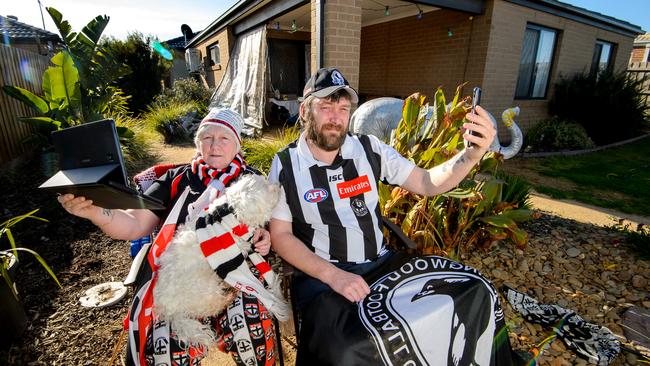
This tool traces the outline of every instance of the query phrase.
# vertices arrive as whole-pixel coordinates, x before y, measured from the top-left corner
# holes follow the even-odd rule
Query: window
[[[554,54],[555,43],[557,32],[551,29],[535,25],[529,24],[526,28],[524,36],[520,61],[518,78],[516,87],[515,98],[545,98],[551,71]]]
[[[590,72],[593,74],[611,70],[612,62],[612,58],[614,47],[613,43],[598,40],[595,45]]]
[[[218,43],[216,43],[208,47],[209,61],[209,65],[212,66],[220,65],[220,48]]]

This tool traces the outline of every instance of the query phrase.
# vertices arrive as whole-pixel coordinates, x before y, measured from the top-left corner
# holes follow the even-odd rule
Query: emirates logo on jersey
[[[352,197],[372,190],[370,183],[368,179],[367,175],[363,175],[352,180],[343,182],[336,185],[337,191],[341,199]]]

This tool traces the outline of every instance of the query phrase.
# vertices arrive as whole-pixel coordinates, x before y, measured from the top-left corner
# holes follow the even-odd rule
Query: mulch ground
[[[52,172],[39,157],[27,162],[17,162],[0,170],[0,184],[5,192],[0,199],[0,222],[39,207],[38,216],[49,219],[49,223],[31,220],[20,223],[12,229],[18,244],[38,251],[53,269],[63,286],[60,290],[39,264],[27,255],[22,256],[16,280],[29,320],[28,329],[8,349],[0,350],[0,365],[107,365],[121,331],[128,301],[103,309],[90,309],[79,306],[79,299],[87,288],[108,281],[121,281],[128,273],[130,262],[128,243],[109,239],[90,223],[67,214],[56,201],[54,195],[35,189]],[[486,253],[474,253],[464,261],[478,269],[498,285],[505,283],[536,297],[542,302],[556,303],[575,310],[589,321],[610,327],[615,333],[622,334],[621,315],[631,306],[650,307],[650,262],[640,259],[628,249],[621,234],[599,227],[543,214],[541,218],[525,225],[531,237],[529,247],[521,252],[504,243]],[[514,314],[507,304],[503,303],[510,328],[510,338],[514,348],[528,350],[548,336],[548,331],[525,322]],[[542,354],[540,365],[578,365],[586,363],[567,350],[559,340]],[[636,364],[637,358],[622,353],[614,365]],[[3,238],[0,248],[6,248],[7,244]],[[285,347],[285,352],[292,352],[291,347]]]
[[[26,253],[21,253],[15,280],[27,314],[28,326],[23,336],[7,349],[0,350],[0,365],[92,365],[107,364],[122,327],[122,320],[126,313],[125,305],[96,309],[83,308],[79,304],[79,299],[85,290],[95,285],[109,281],[121,281],[128,273],[130,262],[127,242],[109,239],[88,221],[76,218],[64,211],[58,203],[53,194],[36,189],[51,169],[38,156],[29,161],[14,161],[13,165],[3,167],[0,176],[0,184],[5,192],[0,199],[0,221],[28,212],[39,207],[38,216],[48,219],[48,223],[35,220],[26,220],[13,227],[12,231],[18,245],[36,250],[54,271],[62,285],[60,289],[36,260]],[[4,238],[0,244],[3,250],[9,246]]]

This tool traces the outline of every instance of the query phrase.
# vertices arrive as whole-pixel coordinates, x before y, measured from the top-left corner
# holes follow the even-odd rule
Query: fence
[[[635,80],[645,79],[643,86],[643,94],[645,99],[646,105],[650,107],[650,62],[635,62],[628,65],[627,73]]]
[[[24,50],[0,44],[0,85],[11,85],[23,88],[40,95],[41,91],[42,74],[49,65],[49,57]],[[20,116],[35,116],[35,111],[1,91],[0,92],[0,163],[4,163],[24,152],[26,147],[20,142],[30,135],[32,130],[28,125],[19,121]]]

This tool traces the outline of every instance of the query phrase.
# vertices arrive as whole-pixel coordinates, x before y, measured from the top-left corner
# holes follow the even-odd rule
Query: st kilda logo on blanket
[[[359,305],[359,317],[372,336],[381,357],[386,365],[490,365],[492,345],[497,323],[503,319],[503,313],[499,305],[496,292],[493,285],[472,268],[442,257],[426,256],[411,259],[398,269],[382,277],[371,286],[371,292]]]

